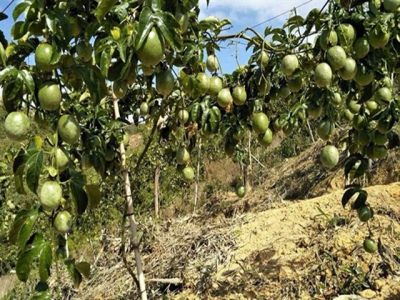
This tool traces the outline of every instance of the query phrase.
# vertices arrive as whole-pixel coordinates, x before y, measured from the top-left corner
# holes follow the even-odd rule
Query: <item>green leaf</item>
[[[46,24],[49,29],[52,33],[56,33],[57,29],[57,22],[55,16],[56,15],[49,13],[51,14],[46,14],[45,21],[46,19]]]
[[[0,61],[5,68],[6,65],[6,56],[4,47],[2,42],[0,38],[0,60],[2,61]],[[2,32],[0,29],[0,34],[1,36]]]
[[[41,253],[44,241],[42,234],[38,233],[33,236],[33,240],[31,244],[26,246],[26,250],[20,254],[17,260],[16,269],[16,273],[19,280],[25,282],[28,280],[31,269],[31,265],[36,257]]]
[[[139,23],[138,30],[136,35],[135,46],[136,49],[140,49],[142,46],[152,28],[154,24],[152,21],[152,12],[150,8],[146,6],[145,6],[141,12],[139,19]]]
[[[15,79],[15,80],[9,82],[6,86],[3,94],[7,96],[7,100],[11,100],[14,99],[20,90],[22,86],[22,79],[17,76]]]
[[[356,210],[364,206],[365,206],[368,196],[368,195],[367,191],[363,190],[361,190],[354,203],[352,206],[352,209]]]
[[[49,287],[47,283],[45,282],[38,282],[36,286],[35,287],[35,291],[40,292],[48,291]]]
[[[126,56],[127,46],[125,42],[120,40],[119,40],[117,45],[120,57],[123,62],[126,62]]]
[[[26,179],[28,187],[33,193],[37,194],[37,189],[39,184],[39,180],[42,168],[43,162],[43,151],[38,149],[30,149],[27,151],[28,159],[26,163],[27,167],[27,170]]]
[[[26,70],[20,70],[18,74],[18,76],[22,78],[22,80],[25,84],[26,86],[29,90],[32,95],[34,95],[35,89],[35,84],[32,76],[31,73]]]
[[[86,262],[80,262],[75,265],[76,268],[84,277],[89,278],[90,274],[90,264]]]
[[[342,199],[342,206],[345,207],[348,202],[355,194],[359,192],[359,189],[355,188],[351,188],[349,189],[343,194]]]
[[[23,180],[23,178],[25,166],[20,166],[14,174],[14,181],[17,193],[22,194],[26,194],[24,187]]]
[[[65,11],[58,9],[54,10],[51,13],[55,21],[57,18],[59,25],[60,25],[64,36],[66,41],[70,41],[72,37],[72,30],[71,25],[65,13]],[[54,50],[54,41],[53,39],[53,52]],[[54,62],[50,62],[53,64],[54,64]]]
[[[181,39],[179,33],[178,35],[175,29],[181,28],[179,24],[171,13],[167,12],[157,11],[152,17],[158,26],[161,31],[164,38],[169,44],[176,52],[181,52],[183,47],[183,43]]]
[[[84,189],[84,184],[85,186],[84,179],[82,173],[70,168],[71,179],[70,180],[70,191],[72,200],[74,201],[77,212],[80,215],[84,213],[88,205],[88,198],[86,193]]]
[[[41,249],[39,256],[39,271],[40,279],[42,282],[46,282],[50,275],[50,270],[53,258],[52,253],[52,249],[50,244],[46,242],[41,245]]]
[[[27,7],[31,5],[31,3],[27,1],[26,3],[25,1],[16,5],[12,14],[13,16],[14,22],[18,19],[21,14],[25,11]]]
[[[101,200],[102,196],[100,189],[98,185],[91,184],[89,185],[85,185],[85,190],[87,194],[89,207],[93,208],[97,207]]]
[[[49,291],[43,291],[38,294],[33,296],[32,296],[31,300],[49,300],[51,299]]]
[[[101,55],[100,64],[101,72],[104,77],[107,77],[109,68],[111,64],[111,61],[113,53],[114,52],[112,47],[108,47],[103,51]]]
[[[8,18],[8,17],[5,13],[1,12],[0,13],[0,21],[2,21]]]
[[[78,269],[76,268],[74,260],[65,260],[64,262],[70,276],[73,281],[74,284],[77,289],[82,281],[82,276]]]
[[[12,26],[11,33],[12,39],[16,40],[24,36],[28,31],[28,30],[30,23],[28,22],[19,21],[15,23],[14,22],[13,28]]]
[[[93,66],[89,66],[73,65],[72,70],[79,74],[83,79],[91,95],[91,97],[95,104],[98,104],[102,98],[106,96],[108,92],[106,84],[105,79],[101,72],[97,67]]]
[[[29,210],[23,210],[19,211],[14,221],[11,229],[9,233],[9,239],[10,243],[14,244],[18,242],[18,249],[23,249],[30,237],[33,228],[38,217],[38,209],[33,209]]]
[[[7,67],[0,71],[0,84],[5,78],[10,77],[14,77],[14,78],[18,76],[18,71],[15,67],[11,66],[7,66]]]
[[[96,9],[95,10],[95,15],[99,23],[103,22],[106,15],[111,9],[118,1],[116,0],[100,0],[98,5]]]

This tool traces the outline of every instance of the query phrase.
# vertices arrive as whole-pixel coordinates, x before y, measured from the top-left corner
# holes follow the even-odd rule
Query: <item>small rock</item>
[[[359,294],[361,296],[368,299],[374,299],[376,296],[376,292],[370,289],[365,289],[367,290],[360,291]]]

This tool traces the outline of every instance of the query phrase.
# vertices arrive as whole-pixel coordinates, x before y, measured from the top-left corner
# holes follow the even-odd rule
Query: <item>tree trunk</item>
[[[155,217],[158,218],[159,218],[159,180],[161,169],[161,164],[158,164],[155,171],[155,184],[154,188],[155,198]]]
[[[140,296],[142,300],[147,300],[147,295],[145,283],[145,279],[143,271],[138,239],[137,230],[137,224],[134,215],[133,203],[131,187],[128,171],[126,164],[126,160],[125,147],[123,141],[120,144],[120,151],[122,171],[125,192],[126,210],[127,217],[129,221],[135,258],[138,280],[139,284]],[[113,95],[113,104],[115,116],[115,119],[121,118],[120,117],[118,102],[118,99]]]
[[[199,138],[198,155],[197,164],[196,177],[195,184],[194,201],[194,211],[195,213],[196,209],[198,199],[199,181],[200,170],[201,154],[201,137]]]

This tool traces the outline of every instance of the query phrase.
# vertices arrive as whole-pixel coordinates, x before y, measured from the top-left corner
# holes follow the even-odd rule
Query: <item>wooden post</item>
[[[251,133],[249,130],[248,139],[248,148],[249,164],[245,166],[245,185],[246,193],[250,193],[250,192],[252,189],[252,182],[251,178],[252,174],[252,161],[251,142]]]
[[[133,203],[131,187],[126,161],[125,147],[123,141],[122,141],[119,148],[120,150],[121,162],[123,179],[125,192],[126,210],[127,217],[129,221],[135,258],[137,274],[138,278],[140,295],[141,300],[148,300],[147,295],[143,270],[140,252],[139,245],[137,230],[137,224],[134,215]],[[113,94],[113,108],[114,106],[115,119],[120,118],[120,115],[118,103],[118,99]]]
[[[155,184],[154,188],[155,198],[155,217],[158,218],[159,218],[159,180],[161,169],[161,164],[158,164],[155,171]]]
[[[200,170],[201,154],[201,137],[199,138],[198,155],[197,165],[196,176],[195,184],[194,201],[194,208],[193,212],[195,213],[198,199],[199,181]]]

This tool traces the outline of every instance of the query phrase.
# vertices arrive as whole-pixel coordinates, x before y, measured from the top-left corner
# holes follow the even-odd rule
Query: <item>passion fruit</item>
[[[328,141],[326,140],[331,140],[335,129],[335,125],[334,124],[331,120],[327,119],[322,119],[324,120],[321,120],[317,127],[316,132],[319,137],[323,140]]]
[[[186,124],[188,122],[189,118],[189,113],[186,109],[183,109],[179,110],[177,114],[178,120],[180,124]]]
[[[293,54],[289,54],[291,55],[286,55],[282,60],[281,65],[281,69],[284,75],[289,76],[293,74],[295,70],[299,68],[299,62],[297,56]]]
[[[374,74],[373,71],[368,69],[364,66],[357,68],[357,72],[354,78],[354,79],[359,85],[364,86],[368,85],[372,82],[374,78]]]
[[[190,182],[193,181],[194,177],[194,171],[192,167],[188,166],[186,166],[182,171],[183,178],[186,182]]]
[[[271,88],[271,84],[269,80],[265,78],[260,78],[258,82],[257,83],[257,88],[258,90],[261,95],[265,95],[269,93]]]
[[[376,28],[375,28],[370,31],[369,30],[368,39],[370,44],[373,48],[377,49],[384,48],[387,44],[390,38],[390,33],[386,31]]]
[[[30,128],[30,120],[28,116],[22,112],[18,111],[14,111],[7,115],[4,125],[4,129],[7,136],[10,139],[17,142],[21,141],[25,139]]]
[[[57,208],[58,208],[61,203],[62,193],[62,189],[59,183],[54,181],[45,181],[42,186],[39,194],[40,202],[44,210],[49,211],[51,211]]]
[[[64,148],[58,147],[55,152],[55,160],[57,169],[61,172],[65,170],[67,167],[69,163],[69,159],[66,151]]]
[[[333,70],[338,70],[345,66],[346,60],[346,53],[342,47],[340,46],[332,46],[327,52],[327,59],[330,65]]]
[[[57,232],[63,235],[69,232],[72,226],[72,218],[69,212],[67,211],[61,211],[59,212],[58,212],[54,220],[53,225]]]
[[[222,88],[222,81],[220,77],[216,76],[212,76],[209,80],[209,87],[208,94],[211,96],[217,96],[220,91]]]
[[[353,46],[354,54],[354,58],[357,59],[361,59],[367,56],[370,50],[370,45],[367,38],[365,37],[359,37],[361,38],[357,38]]]
[[[377,90],[376,95],[381,102],[386,103],[391,102],[393,99],[392,90],[387,87],[382,87]]]
[[[372,254],[378,250],[378,247],[376,243],[373,239],[369,238],[365,238],[363,243],[363,247],[365,251]]]
[[[212,54],[207,57],[206,64],[207,70],[212,73],[217,72],[219,68],[219,64],[218,59],[215,54]]]
[[[324,51],[327,51],[330,47],[335,46],[337,45],[338,41],[338,37],[336,31],[325,29],[325,31],[324,29],[319,37],[319,44]]]
[[[373,158],[378,159],[382,159],[386,157],[387,155],[387,150],[386,146],[382,145],[374,145],[373,148]]]
[[[374,144],[379,145],[384,145],[388,142],[388,138],[387,134],[380,133],[378,130],[375,130],[373,133],[373,140]]]
[[[336,32],[338,36],[339,44],[343,47],[351,47],[355,41],[356,39],[356,33],[355,29],[352,24],[346,23],[342,23],[337,27]]]
[[[282,85],[279,89],[279,90],[278,94],[280,98],[284,99],[288,98],[291,92],[290,88],[286,85]]]
[[[148,103],[146,102],[142,102],[140,106],[140,114],[141,116],[145,116],[149,114],[150,109]]]
[[[206,73],[202,72],[200,72],[196,77],[198,84],[197,88],[197,92],[200,94],[206,94],[208,91],[210,87],[210,78]]]
[[[339,160],[339,154],[338,150],[335,146],[329,145],[323,148],[320,155],[320,159],[322,163],[325,167],[330,169],[337,165],[337,164]]]
[[[266,114],[265,114],[261,112],[253,115],[252,120],[253,129],[257,134],[261,134],[266,132],[268,128],[269,124],[269,120]]]
[[[268,64],[269,60],[269,56],[267,52],[263,50],[258,54],[256,62],[259,68],[265,68]]]
[[[186,148],[186,147],[181,146],[176,153],[176,160],[178,164],[182,165],[186,165],[188,163],[190,159],[190,155]]]
[[[301,76],[296,76],[289,81],[287,86],[290,92],[299,92],[301,89],[303,84],[303,80]]]
[[[61,91],[59,85],[52,81],[49,81],[39,87],[38,96],[38,98],[40,105],[44,110],[53,111],[58,109],[60,105],[62,97]]]
[[[357,210],[358,217],[360,221],[365,222],[366,222],[371,219],[373,215],[373,211],[372,210],[369,206],[365,205],[358,209]]]
[[[175,83],[175,79],[171,70],[165,70],[156,74],[156,88],[158,92],[164,96],[166,96],[170,94],[173,90]]]
[[[84,41],[80,41],[76,46],[77,59],[84,62],[88,62],[92,59],[92,55],[93,49],[91,45],[88,42]]]
[[[318,87],[325,87],[331,84],[331,83],[333,76],[332,70],[330,66],[326,63],[321,63],[319,64],[318,64],[314,71],[314,78],[315,82]]]
[[[127,94],[128,88],[128,84],[126,81],[122,80],[117,80],[113,82],[112,89],[114,94],[118,99],[122,99]]]
[[[78,122],[75,118],[74,116],[66,114],[66,115],[61,116],[58,122],[58,126],[57,127],[58,133],[63,141],[71,145],[77,143],[80,138],[80,132],[81,134],[80,126]]]
[[[391,12],[397,12],[400,7],[400,0],[383,0],[383,6],[386,11]]]
[[[234,104],[240,106],[244,104],[246,102],[247,98],[247,94],[244,86],[235,86],[232,93],[232,96]]]
[[[352,80],[355,76],[357,72],[357,64],[355,60],[351,58],[346,58],[343,66],[339,71],[339,76],[343,79],[347,81]]]
[[[236,194],[239,198],[243,198],[245,196],[246,192],[246,190],[244,186],[241,185],[237,187],[236,190]]]
[[[140,61],[145,65],[149,67],[154,67],[162,60],[165,51],[164,46],[164,41],[162,37],[154,26],[146,38],[141,47],[137,49],[136,53]]]
[[[40,70],[45,71],[51,71],[53,70],[55,66],[51,65],[51,62],[53,54],[53,49],[51,45],[46,43],[44,43],[39,45],[36,49],[35,54],[35,61],[36,65]]]
[[[233,101],[233,98],[229,89],[230,88],[224,88],[218,93],[217,97],[217,101],[218,105],[224,108],[228,107]]]
[[[268,128],[265,133],[258,135],[258,141],[262,146],[267,147],[272,144],[273,140],[273,132]]]

